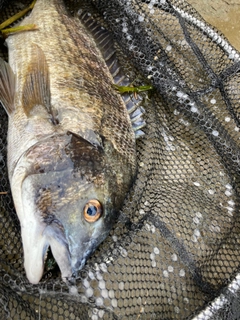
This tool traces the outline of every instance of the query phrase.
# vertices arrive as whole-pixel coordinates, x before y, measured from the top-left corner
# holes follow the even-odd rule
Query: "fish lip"
[[[55,218],[50,224],[46,225],[41,234],[40,243],[38,243],[38,246],[33,246],[28,249],[28,254],[24,253],[24,264],[28,280],[33,284],[38,284],[42,277],[44,272],[44,268],[46,261],[49,247],[50,247],[54,258],[59,267],[61,272],[62,280],[69,285],[73,285],[75,281],[72,267],[70,253],[67,240],[64,233],[64,229],[60,228],[60,225]],[[35,256],[35,259],[30,258]]]
[[[53,219],[50,224],[46,226],[43,232],[43,236],[45,236],[50,247],[54,258],[60,269],[62,278],[64,282],[72,281],[73,276],[73,272],[70,252],[67,240],[64,231],[64,229],[58,219]]]

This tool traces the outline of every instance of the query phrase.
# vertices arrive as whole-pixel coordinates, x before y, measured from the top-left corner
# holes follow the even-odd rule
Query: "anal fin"
[[[9,64],[2,59],[0,57],[0,101],[5,109],[9,117],[14,110],[14,104],[15,84],[15,76]]]
[[[38,105],[44,106],[50,117],[53,124],[58,124],[57,114],[56,110],[53,110],[51,103],[50,85],[49,70],[45,55],[41,48],[38,45],[34,44],[33,45],[31,56],[31,61],[29,65],[27,74],[23,89],[22,101],[24,110],[27,116],[30,116],[33,108]]]

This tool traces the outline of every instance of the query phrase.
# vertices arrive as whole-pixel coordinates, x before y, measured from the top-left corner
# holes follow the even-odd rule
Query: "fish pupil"
[[[91,205],[91,207],[90,205],[88,209],[87,210],[87,214],[90,216],[95,216],[97,212],[97,210],[96,206]]]

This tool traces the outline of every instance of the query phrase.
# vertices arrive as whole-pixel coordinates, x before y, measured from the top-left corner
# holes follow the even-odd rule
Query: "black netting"
[[[27,281],[24,270],[20,227],[11,198],[6,165],[7,115],[0,107],[0,231],[0,319],[194,319],[240,319],[239,290],[240,285],[239,272],[240,221],[239,212],[240,199],[239,152],[239,85],[240,55],[219,32],[206,23],[186,1],[176,0],[143,1],[137,0],[130,1],[118,0],[97,1],[93,0],[91,4],[80,1],[68,2],[71,11],[75,13],[81,8],[88,11],[112,32],[124,71],[139,84],[152,83],[155,89],[151,94],[143,94],[146,126],[144,130],[145,136],[137,141],[138,169],[137,178],[125,201],[118,220],[109,236],[89,259],[77,278],[76,286],[68,288],[61,280],[57,266],[49,256],[44,276],[39,285],[32,285]],[[12,12],[20,9],[17,2],[3,8],[2,21]]]

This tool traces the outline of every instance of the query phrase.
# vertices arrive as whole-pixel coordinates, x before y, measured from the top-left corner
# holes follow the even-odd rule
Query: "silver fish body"
[[[135,136],[129,116],[122,98],[112,88],[113,79],[94,40],[80,21],[67,15],[61,1],[53,0],[38,0],[30,15],[23,20],[22,25],[36,23],[38,30],[13,34],[7,40],[10,67],[3,61],[0,65],[0,98],[9,116],[8,143],[8,168],[12,194],[17,214],[20,220],[24,254],[24,265],[29,282],[38,283],[42,276],[44,268],[44,259],[49,246],[65,280],[71,278],[73,274],[83,266],[87,258],[106,237],[115,221],[116,215],[136,174]]]

